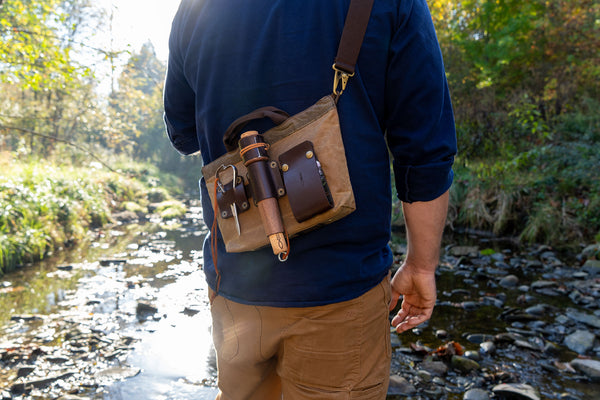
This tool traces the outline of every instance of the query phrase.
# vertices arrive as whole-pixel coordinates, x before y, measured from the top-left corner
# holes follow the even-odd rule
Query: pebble
[[[501,384],[494,387],[492,391],[495,395],[502,396],[517,400],[540,400],[540,395],[536,389],[529,385],[518,383],[519,384],[511,383],[509,384]]]
[[[518,286],[519,280],[517,276],[513,275],[508,275],[506,276],[500,280],[499,285],[505,288],[513,288]]]
[[[460,356],[456,356],[452,356],[451,363],[451,367],[455,370],[466,374],[472,371],[477,370],[481,367],[477,362],[466,357]]]
[[[577,330],[577,331],[569,335],[565,338],[564,343],[569,349],[575,352],[580,354],[584,354],[593,348],[595,339],[595,335],[589,331]]]
[[[444,362],[438,361],[423,361],[420,366],[423,370],[434,376],[445,376],[448,372],[448,366]]]
[[[397,375],[390,376],[388,391],[388,395],[410,396],[416,393],[416,388],[408,380],[401,376]]]
[[[589,359],[575,359],[570,363],[573,368],[589,377],[593,382],[600,382],[600,361],[593,360]]]
[[[484,354],[492,354],[496,351],[496,347],[494,343],[491,341],[487,341],[480,344],[480,352]]]
[[[571,309],[567,311],[566,316],[574,320],[588,325],[592,327],[600,329],[600,318],[594,315],[589,314]]]
[[[489,400],[489,395],[487,391],[482,389],[476,389],[471,389],[467,391],[464,395],[463,400]]]

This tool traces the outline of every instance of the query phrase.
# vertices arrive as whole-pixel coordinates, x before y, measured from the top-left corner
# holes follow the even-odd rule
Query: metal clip
[[[334,75],[333,92],[335,96],[339,97],[344,91],[347,85],[349,78],[354,76],[355,73],[349,74],[349,73],[337,68],[334,64],[331,68],[335,71]],[[341,83],[341,89],[338,91],[338,86],[339,88]]]
[[[237,179],[237,168],[233,165],[229,164],[231,165],[224,166],[226,165],[221,165],[217,170],[215,174],[215,178],[218,185],[218,188],[221,193],[225,192],[224,186],[223,186],[219,177],[219,174],[223,172],[229,168],[233,168],[233,179],[232,181],[234,186],[235,186]]]

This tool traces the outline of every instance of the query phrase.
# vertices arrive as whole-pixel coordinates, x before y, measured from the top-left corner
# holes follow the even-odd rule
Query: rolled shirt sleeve
[[[425,0],[407,0],[400,2],[398,19],[399,23],[390,46],[390,55],[386,89],[386,129],[389,148],[394,158],[393,165],[397,192],[400,200],[408,202],[433,200],[448,190],[453,180],[452,166],[457,149],[455,127],[452,107],[441,53],[430,14]]]

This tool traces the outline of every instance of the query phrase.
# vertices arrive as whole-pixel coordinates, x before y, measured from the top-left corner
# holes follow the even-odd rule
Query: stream
[[[181,220],[163,221],[152,215],[140,223],[124,223],[89,233],[89,238],[79,246],[0,278],[0,399],[214,399],[216,392],[216,362],[212,346],[210,315],[203,273],[201,245],[206,233],[198,201],[189,201],[189,213]],[[403,335],[392,334],[393,355],[388,399],[404,398],[425,399],[600,399],[600,269],[595,260],[587,260],[580,255],[562,256],[545,245],[521,250],[509,242],[475,239],[461,236],[447,239],[438,274],[438,302],[431,321]],[[399,234],[392,242],[397,266],[406,250]]]

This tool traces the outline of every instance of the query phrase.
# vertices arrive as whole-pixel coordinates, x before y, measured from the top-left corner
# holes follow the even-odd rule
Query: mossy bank
[[[0,178],[0,275],[10,271],[19,265],[40,260],[50,253],[72,245],[83,238],[90,229],[101,227],[114,222],[114,214],[125,212],[141,215],[150,212],[159,214],[164,218],[173,218],[185,214],[185,206],[172,198],[180,186],[174,177],[160,173],[151,165],[129,164],[111,172],[97,163],[82,167],[69,165],[61,166],[43,161],[23,162],[13,160],[0,165],[3,172]]]

